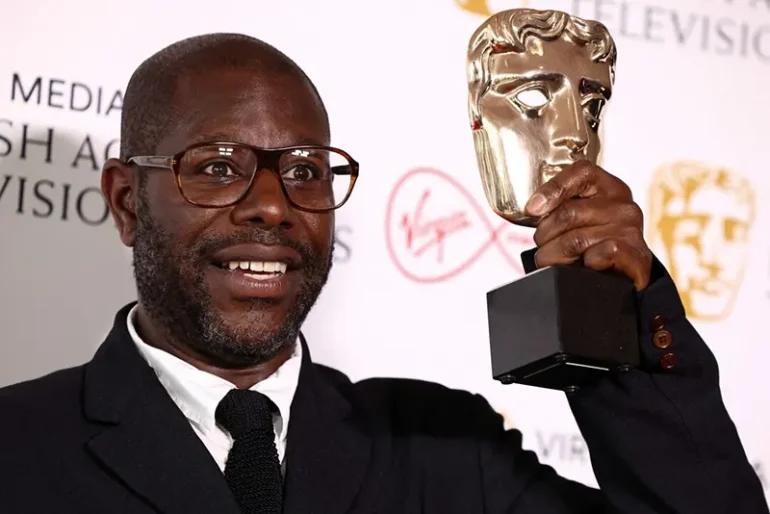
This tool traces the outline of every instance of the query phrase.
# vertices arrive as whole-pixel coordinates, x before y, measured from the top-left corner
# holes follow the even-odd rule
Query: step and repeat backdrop
[[[354,379],[376,376],[416,377],[483,394],[524,437],[524,444],[565,475],[595,485],[587,450],[562,393],[496,384],[491,378],[484,293],[523,275],[517,254],[532,245],[532,231],[505,225],[486,205],[478,174],[466,106],[466,46],[471,33],[489,14],[512,7],[556,8],[606,23],[618,43],[617,85],[604,124],[604,167],[627,182],[645,211],[648,241],[675,277],[690,316],[719,359],[724,399],[762,480],[770,470],[770,386],[767,323],[770,318],[770,178],[767,173],[770,108],[770,0],[328,0],[133,1],[77,0],[66,2],[29,0],[4,5],[0,68],[0,386],[87,361],[110,328],[117,309],[135,298],[130,252],[120,244],[99,189],[100,168],[106,157],[117,156],[123,89],[135,67],[149,55],[180,38],[208,32],[243,32],[273,44],[298,62],[314,80],[329,109],[334,143],[361,162],[361,176],[351,200],[338,214],[336,263],[328,286],[304,328],[315,360],[343,369]]]

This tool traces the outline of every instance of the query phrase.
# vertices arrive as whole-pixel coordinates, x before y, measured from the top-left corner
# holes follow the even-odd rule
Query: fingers
[[[567,232],[578,228],[611,224],[633,227],[637,227],[641,230],[643,226],[643,213],[636,203],[597,197],[592,198],[567,200],[540,221],[534,235],[534,241],[539,247]]]
[[[648,286],[652,262],[652,255],[642,236],[643,212],[633,200],[631,191],[624,182],[599,167],[583,161],[566,168],[541,187],[530,200],[526,207],[527,214],[540,218],[534,237],[539,249],[534,257],[538,267],[571,264],[582,259],[585,266],[598,271],[613,270],[630,278],[638,291]]]
[[[585,266],[598,271],[609,270],[614,270],[628,277],[632,280],[637,291],[643,290],[649,283],[652,264],[652,255],[644,248],[639,247],[622,240],[612,239],[606,239],[588,249],[583,256]]]
[[[542,246],[534,256],[538,268],[559,264],[572,264],[582,257],[584,266],[598,271],[615,270],[631,279],[637,290],[642,290],[648,285],[653,256],[645,244],[640,228],[607,224],[609,225],[593,226],[576,229],[563,234]]]
[[[630,189],[623,181],[587,161],[580,161],[568,167],[541,186],[528,202],[525,209],[529,215],[537,217],[545,216],[567,200],[578,197],[585,198],[600,196],[607,198],[620,198],[631,200],[632,196]]]
[[[574,263],[582,257],[584,266],[599,271],[613,269],[625,275],[633,281],[637,290],[641,290],[648,285],[652,260],[652,256],[645,243],[640,228],[608,224],[597,226],[590,226],[571,230],[557,237],[540,247],[535,256],[535,260],[538,268],[554,265]]]
[[[578,261],[589,248],[606,239],[616,237],[619,230],[625,229],[612,225],[601,225],[599,226],[590,226],[572,230],[540,246],[535,255],[535,260],[538,268],[561,264],[569,264]]]

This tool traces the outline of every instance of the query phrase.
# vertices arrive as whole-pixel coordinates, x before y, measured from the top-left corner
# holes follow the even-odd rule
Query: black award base
[[[613,372],[625,370],[639,365],[639,347],[635,288],[628,278],[575,266],[554,266],[535,271],[518,280],[489,292],[487,298],[493,377],[504,384],[518,383],[538,387],[573,392],[584,386],[592,384]]]

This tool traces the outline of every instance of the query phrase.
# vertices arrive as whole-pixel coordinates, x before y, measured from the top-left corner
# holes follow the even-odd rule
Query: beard
[[[186,248],[175,241],[154,221],[141,192],[138,200],[136,237],[133,252],[133,264],[138,296],[146,313],[174,346],[187,346],[221,366],[244,366],[265,363],[295,344],[301,327],[324,286],[332,266],[333,244],[328,255],[321,255],[312,247],[292,241],[278,227],[270,230],[250,228],[231,235],[200,238],[193,248]],[[223,248],[240,243],[255,243],[290,247],[301,255],[303,277],[297,296],[279,327],[254,326],[246,312],[243,323],[228,323],[215,306],[205,283],[205,272],[211,261],[209,256]],[[270,307],[278,301],[268,299],[251,299],[248,312]]]

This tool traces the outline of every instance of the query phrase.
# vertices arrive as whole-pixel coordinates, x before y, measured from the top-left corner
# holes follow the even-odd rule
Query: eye
[[[515,94],[515,98],[526,110],[538,109],[546,105],[549,100],[547,93],[542,89],[538,87],[534,87],[519,92]]]
[[[224,161],[217,161],[208,164],[204,166],[201,170],[202,173],[216,177],[228,177],[237,175],[237,174],[230,165],[230,164]]]
[[[508,98],[521,113],[528,117],[535,117],[540,115],[543,109],[551,100],[549,92],[541,83],[529,84],[519,88],[511,93]]]
[[[606,100],[604,98],[590,97],[583,101],[583,108],[586,114],[586,119],[588,120],[589,124],[593,130],[597,130],[600,122],[603,108],[606,104]]]
[[[734,219],[726,219],[723,223],[724,235],[727,242],[745,241],[747,232],[745,223],[739,221]]]
[[[314,166],[302,164],[303,165],[295,165],[283,171],[282,176],[289,180],[302,182],[311,180],[317,178],[318,172]]]
[[[675,221],[673,227],[675,240],[681,244],[688,245],[697,251],[700,251],[701,237],[705,223],[705,219],[698,217],[687,216],[679,218]]]

